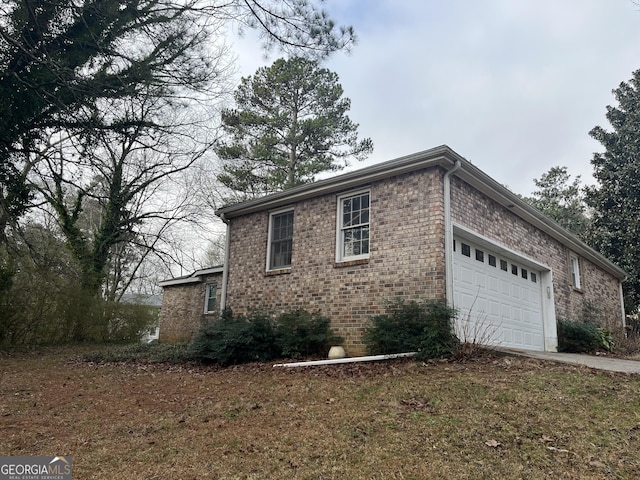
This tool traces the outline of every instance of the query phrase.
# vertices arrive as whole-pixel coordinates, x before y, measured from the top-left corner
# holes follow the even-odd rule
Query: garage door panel
[[[516,285],[511,285],[511,291],[510,289],[511,295],[511,297],[517,300],[520,300],[521,298],[520,291],[520,287]]]
[[[462,265],[460,268],[461,270],[461,275],[460,280],[463,284],[472,285],[474,284],[474,273],[472,269],[470,267]]]
[[[457,248],[454,252],[454,306],[459,310],[458,329],[462,326],[462,318],[470,320],[470,324],[464,325],[466,337],[461,340],[478,340],[491,345],[539,350],[544,350],[544,340],[542,318],[542,303],[541,286],[538,281],[541,273],[519,264],[515,259],[507,259],[485,247],[481,247],[483,255],[476,255],[476,248],[472,242],[456,238],[457,245],[464,243],[471,248],[471,256],[461,255],[462,248]],[[494,256],[499,259],[488,264],[489,255]],[[507,272],[501,268],[506,261],[508,266]],[[470,332],[474,333],[478,338],[468,338]]]
[[[481,272],[475,272],[475,278],[474,276],[475,284],[481,290],[486,290],[487,288],[486,275]]]

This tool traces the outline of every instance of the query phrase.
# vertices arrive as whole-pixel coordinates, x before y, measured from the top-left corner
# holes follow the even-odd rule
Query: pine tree
[[[350,100],[345,98],[337,74],[319,65],[318,61],[300,57],[295,57],[289,60],[279,59],[272,66],[260,68],[254,75],[243,79],[235,94],[236,108],[225,110],[222,115],[223,125],[227,138],[218,145],[217,153],[224,162],[224,172],[217,177],[225,186],[249,198],[312,182],[319,173],[344,168],[347,158],[363,159],[372,152],[373,144],[370,139],[357,140],[357,125],[349,119]]]

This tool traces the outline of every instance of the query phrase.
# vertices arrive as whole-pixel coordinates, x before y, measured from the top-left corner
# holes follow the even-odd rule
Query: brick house
[[[215,271],[215,280],[202,274],[164,282],[164,304],[161,319],[161,341],[179,338],[176,328],[188,336],[199,320],[180,318],[179,309],[199,319],[210,296],[206,291],[215,283],[217,308],[231,307],[235,314],[254,309],[282,311],[301,307],[320,311],[331,319],[334,330],[345,339],[344,346],[350,356],[364,353],[361,337],[371,316],[381,313],[389,301],[444,299],[458,310],[456,331],[461,338],[512,348],[555,351],[557,347],[556,318],[580,318],[586,309],[595,310],[608,329],[624,328],[622,293],[623,271],[446,146],[435,148],[261,198],[221,208],[216,212],[227,225],[226,263]]]

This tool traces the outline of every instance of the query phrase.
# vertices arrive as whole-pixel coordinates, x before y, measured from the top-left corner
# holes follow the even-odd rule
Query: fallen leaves
[[[17,359],[2,357],[0,391],[0,451],[16,454],[52,449],[71,452],[82,465],[95,465],[94,478],[165,478],[169,468],[176,478],[589,478],[640,478],[638,451],[640,421],[632,415],[619,415],[640,398],[640,382],[622,375],[593,377],[579,369],[510,358],[507,373],[504,360],[489,358],[461,363],[413,362],[278,370],[259,364],[224,369],[207,366],[180,366],[158,365],[65,363],[65,357],[21,356]],[[596,412],[587,424],[583,420],[588,412]],[[122,457],[132,460],[123,465]]]

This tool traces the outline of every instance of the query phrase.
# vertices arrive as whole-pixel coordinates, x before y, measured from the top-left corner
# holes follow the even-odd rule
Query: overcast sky
[[[590,162],[593,152],[602,150],[600,145],[587,134],[596,124],[610,129],[605,117],[606,106],[616,104],[611,91],[640,67],[640,8],[631,0],[328,0],[323,6],[338,24],[353,24],[359,41],[350,54],[338,53],[325,64],[338,74],[346,96],[352,100],[350,118],[359,125],[360,138],[369,137],[374,141],[374,154],[363,163],[352,162],[351,170],[445,144],[516,193],[527,195],[534,189],[533,181],[554,166],[567,166],[572,176],[581,175],[584,182],[592,183]],[[238,77],[252,75],[259,66],[270,65],[279,55],[265,59],[252,35],[232,39],[237,57]]]

